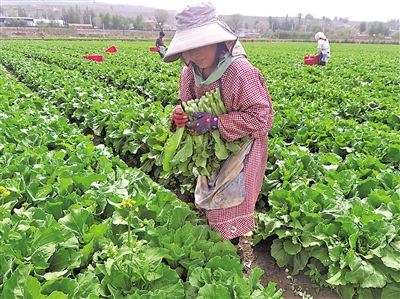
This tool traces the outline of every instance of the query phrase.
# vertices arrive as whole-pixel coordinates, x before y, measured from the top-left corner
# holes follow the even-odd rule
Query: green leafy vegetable
[[[180,128],[177,128],[173,135],[169,138],[168,138],[164,151],[163,170],[169,172],[173,169],[170,163],[174,156],[175,156],[177,148],[178,148],[183,136],[185,129],[184,127]]]
[[[203,135],[195,136],[188,134],[184,128],[179,128],[167,141],[164,148],[164,153],[163,170],[169,173],[181,174],[185,177],[189,177],[201,175],[205,175],[209,176],[212,172],[220,168],[220,163],[228,158],[230,154],[236,153],[240,150],[241,146],[249,137],[231,142],[227,142],[222,139],[218,130],[214,130]],[[213,115],[219,115],[227,112],[219,94],[219,88],[207,93],[199,99],[194,99],[187,102],[183,102],[182,106],[191,120],[191,113],[196,112],[206,112]]]

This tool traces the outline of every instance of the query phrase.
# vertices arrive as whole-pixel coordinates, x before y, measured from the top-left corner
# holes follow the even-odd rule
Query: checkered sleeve
[[[194,78],[193,73],[191,68],[187,66],[185,66],[182,71],[180,76],[179,85],[179,99],[184,102],[186,102],[194,98],[194,93],[192,89],[194,86]]]
[[[256,137],[260,135],[266,136],[270,129],[273,121],[273,115],[272,104],[268,90],[266,86],[264,78],[259,70],[251,65],[244,59],[237,59],[222,78],[223,88],[223,98],[226,106],[229,113],[219,116],[218,122],[219,130],[222,136],[226,141],[230,142],[245,136]]]

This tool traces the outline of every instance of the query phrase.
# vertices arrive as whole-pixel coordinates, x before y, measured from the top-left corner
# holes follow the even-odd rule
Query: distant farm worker
[[[319,65],[323,65],[324,66],[328,61],[330,57],[330,48],[329,41],[322,32],[317,32],[315,35],[315,39],[318,43],[317,46],[318,62]]]
[[[223,162],[220,169],[207,177],[199,175],[194,197],[196,207],[204,211],[209,225],[213,230],[222,234],[222,239],[231,241],[234,245],[238,244],[240,236],[250,233],[255,229],[254,214],[255,205],[263,183],[268,155],[268,134],[273,122],[273,111],[271,99],[262,73],[247,60],[247,56],[237,37],[227,25],[219,19],[215,7],[210,2],[188,5],[176,13],[177,29],[163,60],[168,63],[180,59],[185,64],[180,75],[179,88],[179,99],[184,102],[200,97],[218,88],[228,113],[216,116],[203,112],[191,113],[195,120],[188,122],[188,115],[177,106],[171,117],[171,130],[174,131],[176,127],[187,127],[190,135],[200,135],[218,129],[221,136],[227,143],[249,135],[249,142],[242,145],[241,155],[233,155]],[[211,201],[204,201],[204,194],[211,194],[218,189],[220,182],[216,177],[223,177],[233,165],[239,165],[235,177],[223,183],[226,192],[212,194]],[[235,201],[226,193],[236,196]]]
[[[159,36],[156,40],[156,46],[158,50],[159,54],[161,58],[164,58],[165,52],[165,48],[164,39],[165,33],[162,31],[160,31]]]

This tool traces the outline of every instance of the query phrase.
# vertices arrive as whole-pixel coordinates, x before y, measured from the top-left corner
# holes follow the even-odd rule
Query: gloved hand
[[[188,129],[188,133],[193,136],[201,135],[213,129],[217,129],[218,127],[218,117],[204,112],[194,112],[191,114],[195,119],[196,117],[196,120],[190,121],[187,122],[186,125]]]
[[[188,115],[185,113],[184,112],[180,106],[176,106],[171,116],[170,129],[171,131],[175,131],[176,127],[180,128],[185,126],[185,124],[188,120]]]

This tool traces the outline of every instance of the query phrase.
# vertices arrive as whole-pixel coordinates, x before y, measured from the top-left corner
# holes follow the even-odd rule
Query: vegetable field
[[[273,281],[265,288],[258,282],[264,271],[255,268],[248,278],[243,276],[241,263],[234,246],[209,228],[190,202],[181,201],[177,195],[191,197],[199,167],[193,161],[182,172],[163,169],[164,148],[169,137],[169,118],[178,98],[178,82],[182,63],[162,63],[157,53],[149,52],[150,43],[115,42],[117,53],[104,53],[111,43],[90,41],[22,41],[6,40],[0,44],[0,298],[219,298],[283,298]],[[261,194],[256,207],[256,229],[253,238],[255,244],[271,236],[277,236],[270,251],[279,266],[289,268],[291,276],[303,271],[315,282],[315,287],[329,286],[343,298],[367,298],[396,299],[400,288],[400,46],[331,44],[332,57],[326,67],[303,65],[303,56],[315,53],[315,43],[243,43],[249,59],[264,75],[274,105],[275,117],[270,134],[270,153]],[[83,61],[82,55],[104,54],[104,62]],[[197,150],[193,141],[185,150],[189,153]]]

